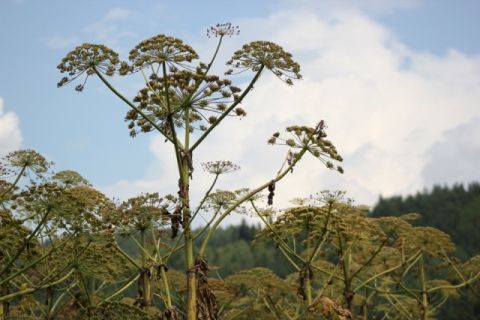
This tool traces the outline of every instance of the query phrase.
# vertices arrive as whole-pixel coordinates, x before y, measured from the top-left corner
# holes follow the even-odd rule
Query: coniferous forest
[[[373,319],[473,319],[479,314],[480,268],[478,225],[480,204],[480,185],[439,187],[408,197],[381,198],[373,209],[357,205],[339,191],[325,191],[295,199],[289,208],[276,209],[276,189],[306,156],[318,159],[318,166],[310,170],[330,170],[331,174],[344,174],[341,152],[328,137],[326,121],[318,118],[307,124],[293,124],[264,138],[267,143],[285,151],[270,178],[260,184],[235,190],[218,189],[224,174],[234,174],[239,167],[230,161],[222,160],[198,164],[194,161],[197,148],[208,143],[211,132],[231,119],[248,116],[242,104],[261,82],[262,75],[270,73],[288,87],[301,79],[300,66],[289,52],[271,41],[253,41],[240,47],[227,62],[224,74],[215,76],[211,71],[224,42],[238,33],[238,27],[225,23],[210,28],[207,35],[216,44],[211,56],[201,60],[194,48],[177,38],[160,34],[137,43],[123,60],[116,52],[102,44],[83,43],[66,54],[57,67],[60,73],[59,88],[68,87],[87,95],[90,86],[103,86],[124,109],[128,130],[132,137],[153,132],[162,136],[171,149],[170,157],[175,160],[177,173],[174,189],[169,194],[143,193],[123,201],[110,199],[74,170],[55,170],[55,165],[35,150],[25,149],[8,153],[0,162],[0,319],[185,319],[191,320],[230,319],[327,319],[334,320]],[[127,97],[112,84],[111,77],[134,77],[145,85],[134,97]],[[198,201],[192,201],[191,190],[197,182],[191,177],[196,169],[211,173],[211,183]],[[234,214],[254,215],[262,222],[259,226],[241,225],[221,228],[225,218]],[[202,227],[193,228],[200,214],[210,218]],[[243,83],[246,76],[251,78],[245,88],[235,87],[234,82]]]

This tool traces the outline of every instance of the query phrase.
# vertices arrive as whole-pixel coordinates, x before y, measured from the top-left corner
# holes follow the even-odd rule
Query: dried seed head
[[[76,91],[82,91],[88,76],[95,74],[95,71],[111,77],[117,70],[120,63],[118,54],[109,48],[103,45],[91,44],[86,43],[77,47],[66,55],[57,67],[61,73],[66,73],[69,75],[64,77],[57,83],[57,87],[61,87],[71,82],[80,76],[86,73],[86,77],[83,83],[76,86]]]
[[[157,193],[145,193],[130,199],[124,202],[119,206],[115,216],[112,217],[112,222],[119,225],[122,229],[130,231],[139,230],[145,230],[150,227],[164,225],[170,222],[172,213],[177,204],[177,198],[171,195],[169,195],[162,197]]]
[[[255,72],[259,71],[261,67],[265,67],[274,73],[280,79],[290,85],[293,84],[292,79],[301,79],[300,69],[300,65],[293,60],[291,54],[284,51],[282,47],[272,42],[264,41],[255,41],[243,46],[240,50],[236,51],[227,64],[240,72],[250,69]],[[225,74],[232,74],[234,70],[228,70]]]
[[[207,30],[207,37],[222,37],[227,36],[231,37],[233,35],[238,35],[240,31],[238,26],[234,26],[230,23],[226,23],[220,24],[220,23],[213,27],[213,26],[208,29]]]
[[[268,192],[269,190],[268,199],[268,205],[273,205],[273,198],[275,194],[274,192],[275,190],[275,182],[273,179],[268,186]]]
[[[322,119],[315,127],[299,126],[290,126],[286,128],[286,131],[291,134],[291,138],[281,138],[278,132],[274,133],[268,141],[269,144],[279,144],[286,145],[291,148],[297,148],[299,149],[306,148],[306,150],[325,164],[327,168],[343,173],[343,168],[340,166],[335,166],[331,160],[342,162],[343,158],[338,153],[332,142],[326,139],[327,135],[325,131],[326,125]],[[289,163],[293,163],[294,157],[290,155],[290,159]]]
[[[129,54],[129,60],[133,63],[131,67],[133,71],[147,67],[153,64],[159,64],[166,63],[171,67],[178,65],[182,66],[185,63],[189,63],[198,58],[197,54],[190,45],[185,44],[179,39],[161,34],[160,34],[140,42],[134,49],[132,49]]]
[[[167,118],[169,107],[172,112],[175,127],[184,127],[187,114],[185,110],[189,109],[188,113],[191,131],[198,129],[203,130],[217,121],[218,115],[226,111],[228,105],[233,102],[232,94],[241,90],[231,85],[231,81],[215,75],[205,75],[206,70],[204,65],[199,64],[195,71],[174,69],[164,77],[153,74],[148,82],[146,87],[140,90],[133,100],[141,111],[160,128],[166,133],[171,131]],[[153,125],[147,121],[134,110],[129,110],[125,118],[133,137],[139,132],[148,132],[153,130]],[[228,116],[245,116],[246,114],[241,108],[237,108]],[[169,106],[167,101],[167,91],[169,96]]]
[[[91,184],[78,173],[74,171],[70,170],[66,170],[58,172],[52,177],[52,180],[57,181],[61,184],[68,188],[68,187],[81,186],[91,186]]]
[[[30,149],[23,150],[14,151],[6,155],[2,160],[1,167],[10,168],[14,171],[18,171],[23,168],[32,172],[37,175],[41,175],[47,172],[50,167],[53,163],[48,161],[41,155],[35,151]]]
[[[222,160],[223,161],[211,161],[204,163],[201,164],[204,170],[204,171],[208,172],[212,174],[218,175],[235,171],[241,168],[230,161],[226,161]]]

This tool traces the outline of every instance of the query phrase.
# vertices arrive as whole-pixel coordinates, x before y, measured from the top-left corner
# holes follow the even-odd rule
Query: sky
[[[229,22],[240,27],[240,35],[227,40],[212,71],[221,73],[227,69],[224,64],[234,51],[250,41],[267,40],[278,43],[301,64],[303,79],[290,87],[266,73],[241,105],[249,114],[243,119],[230,119],[219,127],[199,149],[194,158],[195,168],[191,195],[195,201],[204,193],[212,178],[202,171],[199,163],[211,160],[231,160],[242,169],[223,177],[218,186],[223,189],[254,187],[271,179],[282,163],[286,149],[265,143],[272,133],[294,124],[314,126],[322,118],[328,125],[327,133],[344,159],[344,175],[327,170],[313,157],[305,158],[276,189],[276,207],[286,207],[292,198],[309,196],[323,190],[343,190],[358,204],[374,205],[380,196],[407,195],[439,185],[479,181],[480,137],[480,24],[480,2],[473,0],[245,0],[237,3],[222,1],[169,1],[85,0],[81,2],[58,0],[0,0],[0,156],[18,148],[33,148],[56,163],[54,170],[73,169],[81,174],[109,196],[124,199],[145,192],[176,193],[176,170],[171,147],[159,136],[153,133],[130,139],[124,117],[127,108],[104,88],[98,79],[89,79],[84,92],[77,93],[72,85],[59,89],[55,85],[62,76],[56,68],[62,57],[76,46],[84,42],[106,44],[126,59],[129,50],[142,40],[161,33],[178,37],[196,49],[203,61],[208,60],[217,42],[206,37],[207,28],[220,22]],[[123,92],[131,98],[142,86],[142,79],[137,76],[111,80]],[[242,76],[235,83],[242,88],[248,83],[248,76]]]

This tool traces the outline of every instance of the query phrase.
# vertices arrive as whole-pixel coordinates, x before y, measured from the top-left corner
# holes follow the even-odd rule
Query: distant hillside
[[[425,226],[431,226],[439,229],[451,235],[458,248],[457,255],[461,258],[467,258],[480,252],[480,232],[478,232],[480,224],[480,183],[473,183],[466,186],[458,184],[451,187],[447,187],[435,186],[432,190],[420,192],[414,195],[405,197],[397,196],[386,198],[380,198],[378,202],[371,212],[371,216],[395,216],[411,212],[417,212],[423,216],[414,224]]]
[[[463,259],[480,254],[480,183],[472,183],[465,187],[459,184],[449,187],[436,186],[432,190],[420,192],[415,195],[404,197],[396,196],[388,198],[381,198],[371,212],[371,216],[394,216],[412,212],[420,213],[422,217],[414,224],[425,226],[431,226],[439,229],[451,235],[453,240],[457,246],[457,255]],[[474,320],[480,318],[480,292],[474,288],[470,288],[465,295],[457,299],[449,300],[444,308],[444,313],[438,318],[444,320],[451,319]]]

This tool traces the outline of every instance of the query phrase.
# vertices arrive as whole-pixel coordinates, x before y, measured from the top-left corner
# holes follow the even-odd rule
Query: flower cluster
[[[91,184],[77,172],[70,170],[64,170],[56,173],[51,179],[55,181],[67,188],[71,187],[80,186],[91,186]]]
[[[232,191],[220,190],[217,189],[214,193],[211,193],[207,199],[204,209],[211,208],[215,211],[222,209],[226,209],[233,204],[240,198],[250,191],[246,188],[242,188],[237,190]],[[238,205],[234,211],[237,213],[246,214],[247,210],[245,205]]]
[[[14,151],[6,155],[2,160],[0,164],[0,167],[9,169],[9,171],[19,171],[23,168],[37,175],[41,175],[47,172],[50,167],[53,163],[48,161],[41,155],[35,151],[30,149],[23,150]]]
[[[405,242],[405,248],[408,252],[413,253],[421,250],[426,253],[432,256],[436,257],[440,257],[444,256],[448,253],[455,251],[455,246],[451,240],[450,236],[440,230],[430,227],[415,227],[411,229],[410,228],[410,232],[407,236]]]
[[[115,209],[113,202],[102,193],[88,186],[77,186],[62,190],[61,194],[54,200],[57,208],[54,220],[60,228],[64,229],[67,233],[72,232],[88,233],[93,232],[97,232],[101,230],[105,230],[111,226],[107,219]]]
[[[155,224],[159,223],[159,224],[164,225],[168,223],[171,218],[171,212],[176,204],[177,200],[174,196],[168,195],[164,197],[160,197],[158,193],[146,193],[123,202],[119,207],[113,220],[121,228],[123,232],[140,231],[144,231]]]
[[[219,23],[214,27],[210,27],[207,31],[207,37],[212,37],[210,36],[217,37],[222,37],[227,36],[231,37],[233,35],[238,35],[240,31],[238,26],[234,26],[230,23],[225,23],[221,24]]]
[[[299,126],[291,126],[286,128],[286,131],[291,134],[291,137],[287,139],[281,138],[279,132],[274,133],[268,141],[269,144],[273,144],[286,145],[292,148],[296,148],[300,149],[305,148],[314,156],[319,159],[325,164],[327,168],[336,170],[343,174],[343,169],[340,165],[335,167],[331,160],[342,162],[343,158],[338,153],[332,142],[326,139],[327,136],[324,130],[325,126],[323,120],[315,127]]]
[[[218,190],[215,192],[210,194],[208,198],[207,199],[207,207],[209,207],[217,209],[223,208],[224,209],[228,207],[230,205],[234,203],[237,198],[237,194],[235,192],[223,190]]]
[[[165,63],[170,66],[175,65],[185,66],[185,63],[189,63],[198,58],[198,54],[188,45],[179,39],[161,34],[160,34],[141,42],[130,51],[129,58],[132,64],[130,70],[124,65],[120,73],[125,74],[129,71],[135,71],[157,64],[159,65]]]
[[[61,73],[66,73],[69,75],[64,77],[57,83],[57,87],[60,87],[71,82],[86,73],[86,76],[84,82],[76,86],[76,91],[82,91],[89,76],[95,74],[95,71],[109,76],[113,76],[117,70],[120,61],[117,53],[103,45],[91,44],[86,43],[77,47],[66,55],[57,67]]]
[[[279,78],[291,86],[293,84],[293,80],[302,78],[300,71],[300,65],[293,60],[291,54],[283,50],[283,48],[273,42],[263,41],[255,41],[243,46],[240,50],[236,51],[232,57],[227,63],[228,66],[229,64],[232,68],[240,70],[237,73],[250,69],[255,72],[259,71],[263,67],[267,68],[275,74]],[[235,70],[231,69],[226,74],[233,74]]]
[[[211,161],[204,163],[201,164],[204,170],[212,174],[218,175],[235,171],[241,168],[230,161],[226,161],[222,160],[223,161]]]
[[[47,210],[58,209],[59,199],[63,195],[63,190],[57,184],[53,183],[43,183],[38,185],[34,184],[28,188],[20,192],[14,196],[15,200],[15,204],[12,205],[12,209],[18,209],[19,212],[26,212],[26,213],[34,211],[38,212],[40,211]]]
[[[182,127],[186,119],[188,110],[190,129],[206,130],[208,125],[215,124],[218,120],[217,115],[226,112],[228,104],[239,98],[240,89],[232,85],[231,81],[227,79],[222,79],[215,75],[204,75],[206,66],[201,63],[195,71],[183,70],[172,67],[166,78],[160,77],[153,73],[146,87],[140,90],[133,100],[137,104],[137,108],[164,130],[168,134],[170,129],[166,122],[169,109],[172,115],[175,126]],[[134,110],[130,110],[124,119],[129,122],[130,135],[135,136],[139,131],[148,132],[153,129],[151,124]],[[232,111],[232,116],[245,116],[246,112],[238,107]],[[194,123],[200,123],[196,127]]]

